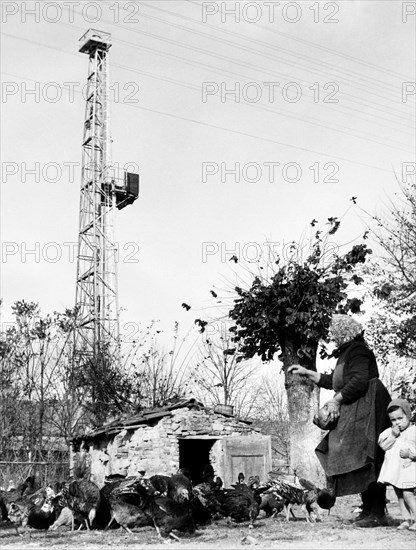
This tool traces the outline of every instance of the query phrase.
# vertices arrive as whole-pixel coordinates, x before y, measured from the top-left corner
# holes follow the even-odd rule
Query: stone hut
[[[247,478],[252,475],[259,475],[262,481],[267,480],[267,474],[271,469],[271,437],[262,434],[251,426],[251,422],[237,418],[226,412],[206,408],[194,399],[180,401],[169,406],[143,411],[134,416],[118,419],[88,433],[73,439],[71,443],[71,468],[81,461],[87,465],[93,481],[100,487],[104,484],[105,477],[114,474],[133,476],[143,472],[148,476],[156,474],[172,474],[177,472],[178,468],[186,468],[191,472],[193,484],[201,482],[203,469],[208,464],[212,465],[216,475],[220,475],[226,488],[236,482],[239,472],[243,472]]]

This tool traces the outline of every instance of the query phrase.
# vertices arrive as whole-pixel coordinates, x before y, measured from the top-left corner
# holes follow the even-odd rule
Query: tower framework
[[[138,175],[125,173],[119,178],[119,170],[114,170],[111,155],[109,52],[111,45],[111,34],[91,29],[80,38],[79,51],[89,56],[82,149],[82,161],[76,293],[76,305],[78,309],[77,348],[87,355],[94,355],[105,347],[112,350],[117,359],[119,334],[117,273],[117,259],[118,249],[114,234],[115,211],[134,201],[138,195]]]

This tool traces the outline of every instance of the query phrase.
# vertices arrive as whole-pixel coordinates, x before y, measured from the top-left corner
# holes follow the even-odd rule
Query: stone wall
[[[184,438],[219,439],[214,444],[210,453],[210,460],[217,474],[221,476],[224,468],[221,440],[224,437],[259,433],[247,424],[233,417],[228,417],[205,409],[201,410],[181,408],[172,411],[170,416],[163,417],[152,426],[146,424],[130,430],[123,429],[120,433],[113,435],[103,435],[96,438],[89,445],[89,460],[91,471],[91,479],[101,487],[104,483],[105,476],[116,474],[131,476],[137,475],[141,471],[145,471],[146,476],[157,474],[175,474],[179,466],[179,439]]]

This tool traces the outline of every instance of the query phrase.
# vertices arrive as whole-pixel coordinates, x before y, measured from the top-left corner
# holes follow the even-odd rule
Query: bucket
[[[233,416],[233,408],[235,408],[231,405],[219,404],[217,404],[214,409],[214,412],[223,414],[231,416]]]

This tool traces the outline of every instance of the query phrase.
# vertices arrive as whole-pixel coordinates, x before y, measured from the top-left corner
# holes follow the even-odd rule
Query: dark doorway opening
[[[202,482],[203,480],[202,474],[205,467],[210,464],[209,455],[210,451],[217,440],[215,439],[179,439],[179,468],[186,468],[191,472],[192,482],[195,485]]]

